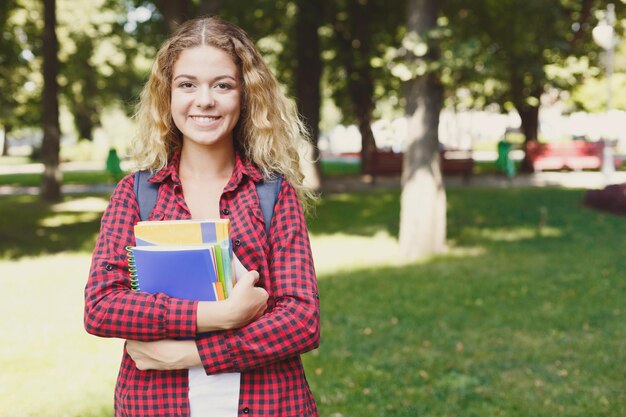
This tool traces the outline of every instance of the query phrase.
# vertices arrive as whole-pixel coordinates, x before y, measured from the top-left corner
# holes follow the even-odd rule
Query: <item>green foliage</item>
[[[602,78],[588,78],[575,89],[572,93],[571,100],[576,109],[580,109],[586,111],[598,113],[606,111],[607,95],[607,81],[605,77]],[[615,74],[612,78],[612,107],[616,109],[626,110],[626,95],[620,92],[626,92],[626,73]]]
[[[452,0],[444,3],[444,14],[449,20],[450,35],[445,42],[458,45],[443,56],[449,55],[448,62],[455,58],[454,53],[460,54],[460,72],[454,71],[445,81],[454,81],[453,87],[466,86],[477,98],[469,103],[472,107],[479,107],[487,103],[496,103],[504,106],[506,102],[510,102],[518,108],[525,105],[527,99],[541,93],[547,81],[544,66],[572,53],[574,46],[566,42],[575,8],[567,8],[558,2],[508,0],[502,1],[482,0],[478,2],[456,1]],[[533,30],[539,26],[542,30]],[[467,68],[468,63],[473,69]]]
[[[0,44],[0,99],[0,127],[11,129],[26,126],[31,126],[38,122],[40,113],[39,104],[39,97],[41,93],[41,77],[37,72],[39,68],[39,63],[36,57],[39,53],[40,49],[37,39],[41,26],[39,21],[43,19],[41,15],[41,3],[29,0],[6,0],[0,6],[0,36],[3,40]]]
[[[385,61],[390,49],[398,48],[405,30],[406,1],[367,0],[362,2],[344,1],[325,2],[325,19],[319,30],[322,43],[322,56],[325,64],[324,75],[324,88],[334,101],[342,116],[344,123],[353,123],[357,120],[356,115],[355,101],[371,100],[374,104],[380,101],[390,102],[397,108],[402,100],[401,81],[392,75],[392,66]],[[367,77],[371,77],[373,84],[372,91]],[[379,107],[378,113],[385,110]],[[358,95],[364,96],[355,100]]]

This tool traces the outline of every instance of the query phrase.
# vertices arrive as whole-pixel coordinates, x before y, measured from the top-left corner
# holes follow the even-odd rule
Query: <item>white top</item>
[[[191,417],[237,417],[238,415],[240,384],[240,373],[227,373],[212,375],[207,375],[203,367],[194,367],[189,369],[189,397]],[[236,278],[242,274],[248,271],[234,255],[234,260],[233,267]]]
[[[240,373],[228,373],[212,375],[207,375],[203,367],[195,367],[189,369],[189,397],[191,417],[238,417],[240,383]]]

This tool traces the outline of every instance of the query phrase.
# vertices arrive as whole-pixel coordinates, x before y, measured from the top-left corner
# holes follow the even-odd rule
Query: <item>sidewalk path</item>
[[[582,171],[584,172],[543,172],[532,174],[518,175],[510,179],[503,176],[490,174],[475,175],[467,183],[460,177],[446,177],[444,181],[447,187],[484,187],[497,188],[520,187],[543,187],[550,186],[570,188],[595,189],[605,188],[605,179],[601,172]],[[373,184],[363,181],[361,177],[353,177],[333,178],[325,180],[322,189],[322,193],[332,193],[383,188],[401,188],[399,176],[389,177],[378,177]],[[110,193],[114,188],[113,184],[80,185],[75,184],[62,185],[62,194],[106,193]],[[35,173],[42,172],[43,164],[25,164],[23,165],[10,165],[0,166],[0,175],[12,173]],[[103,163],[94,162],[62,163],[63,172],[78,171],[104,170]],[[39,195],[39,187],[0,186],[0,196],[9,195]],[[611,183],[626,183],[626,171],[618,171],[611,177]]]
[[[108,193],[112,192],[114,188],[114,184],[97,184],[93,185],[75,184],[62,185],[62,194],[79,194],[102,193]],[[13,195],[39,195],[40,191],[40,187],[31,187],[9,186],[5,185],[0,187],[0,196]]]
[[[503,188],[516,187],[556,187],[590,189],[603,189],[606,185],[604,175],[600,172],[586,172],[543,172],[531,174],[518,175],[510,179],[500,175],[486,174],[473,176],[467,183],[461,176],[452,176],[444,178],[446,188],[471,187]],[[359,177],[351,177],[339,179],[326,179],[323,185],[323,192],[342,192],[358,190],[366,190],[376,188],[401,188],[400,177],[395,177],[378,177],[374,184],[367,183]],[[610,184],[626,183],[626,171],[618,171],[612,176]]]

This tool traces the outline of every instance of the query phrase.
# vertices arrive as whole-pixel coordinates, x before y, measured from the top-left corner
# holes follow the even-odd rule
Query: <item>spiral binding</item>
[[[139,282],[137,274],[137,270],[135,260],[134,253],[133,251],[134,247],[128,246],[125,248],[128,253],[127,255],[128,263],[128,267],[130,278],[130,283],[132,291],[138,291],[140,290],[139,286]]]

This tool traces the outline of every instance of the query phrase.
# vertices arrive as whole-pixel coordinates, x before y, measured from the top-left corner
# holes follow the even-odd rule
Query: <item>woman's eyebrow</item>
[[[185,74],[180,74],[176,76],[175,76],[172,81],[174,81],[178,79],[179,78],[185,78],[193,80],[194,80],[198,79],[194,76]]]
[[[196,81],[197,79],[198,78],[192,75],[184,74],[180,74],[176,76],[175,76],[172,81],[175,81],[180,78],[184,78]],[[223,79],[228,78],[234,81],[237,81],[237,78],[231,75],[220,75],[213,78],[213,81],[218,81]]]
[[[229,78],[235,81],[237,81],[237,78],[231,75],[222,75],[214,78],[214,80],[221,80],[227,78]]]

